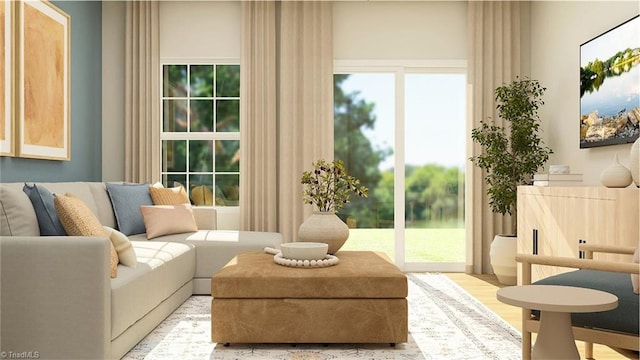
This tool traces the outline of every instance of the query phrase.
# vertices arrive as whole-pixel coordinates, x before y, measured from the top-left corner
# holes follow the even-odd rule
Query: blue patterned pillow
[[[26,183],[24,184],[23,190],[29,198],[35,211],[40,231],[40,236],[66,236],[67,234],[57,215],[54,204],[54,196],[49,190],[44,187],[35,185],[30,186]]]
[[[143,218],[140,210],[140,206],[145,205],[153,205],[152,199],[149,193],[149,184],[117,184],[107,183],[106,188],[111,201],[119,231],[128,236],[136,234],[145,233],[146,231]]]

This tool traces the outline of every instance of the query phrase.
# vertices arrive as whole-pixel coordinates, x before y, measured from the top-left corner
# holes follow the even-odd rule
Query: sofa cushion
[[[118,255],[119,262],[126,266],[133,267],[137,267],[137,260],[135,252],[132,246],[130,241],[127,236],[116,230],[112,228],[107,226],[102,226],[109,235],[109,238],[113,245]]]
[[[579,326],[586,326],[623,332],[637,334],[639,333],[639,325],[640,311],[639,296],[633,293],[632,288],[631,280],[628,273],[620,273],[592,270],[576,270],[552,276],[537,281],[533,284],[540,285],[561,285],[588,288],[604,291],[618,296],[618,308],[611,310],[602,312],[586,313],[575,313],[571,315],[572,323]],[[537,310],[534,314],[538,314]]]
[[[23,190],[29,198],[36,214],[41,236],[66,236],[66,232],[56,213],[53,194],[45,187],[34,184],[30,186],[26,183],[24,184]]]
[[[119,231],[126,235],[145,233],[145,225],[140,210],[140,206],[147,205],[154,205],[149,194],[149,184],[119,184],[107,183],[106,188],[111,201]]]
[[[112,228],[117,228],[114,211],[111,204],[110,198],[107,192],[105,183],[99,182],[89,182],[87,184],[92,194],[95,201],[96,209],[95,213],[102,225],[111,227]]]
[[[150,239],[165,235],[193,232],[197,230],[197,226],[190,204],[183,204],[181,205],[167,205],[145,206],[140,207],[146,229],[147,238]]]
[[[209,278],[225,265],[237,254],[241,252],[252,251],[261,251],[266,247],[272,247],[277,248],[282,242],[282,234],[273,232],[242,231],[232,230],[200,230],[191,233],[168,235],[153,239],[150,241],[169,242],[185,242],[196,246],[196,261],[195,278]],[[140,234],[129,237],[132,242],[138,240],[146,240],[145,234]]]
[[[70,194],[63,195],[57,193],[54,198],[54,205],[58,216],[68,235],[73,236],[92,236],[110,238],[108,234],[95,216],[82,200]],[[111,255],[110,259],[111,271],[111,277],[116,278],[118,269],[117,265],[119,261],[113,242],[110,241]]]
[[[181,186],[170,188],[151,186],[149,189],[150,195],[152,199],[154,205],[169,205],[190,204],[189,198],[183,186]]]
[[[157,306],[182,286],[191,281],[194,275],[195,261],[195,252],[192,245],[181,243],[160,242],[143,240],[131,242],[138,260],[138,266],[135,268],[120,266],[118,278],[111,280],[111,339],[114,339]]]
[[[12,187],[5,185],[0,185],[0,235],[5,236],[39,236],[40,232],[35,211],[27,195],[18,187]]]

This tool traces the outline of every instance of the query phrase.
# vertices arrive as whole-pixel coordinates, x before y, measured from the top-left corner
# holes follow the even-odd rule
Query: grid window
[[[181,183],[187,190],[194,205],[214,206],[239,206],[239,150],[240,128],[239,108],[240,104],[240,66],[236,64],[163,64],[162,69],[162,118],[161,141],[162,151],[161,178],[164,186],[171,187]]]

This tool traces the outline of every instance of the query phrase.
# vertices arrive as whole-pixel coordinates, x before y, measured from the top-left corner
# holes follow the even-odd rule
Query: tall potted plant
[[[491,256],[492,266],[500,282],[514,284],[516,279],[516,264],[515,260],[517,225],[517,186],[531,184],[533,174],[541,168],[553,152],[549,147],[545,146],[538,134],[540,126],[538,110],[544,103],[542,96],[546,88],[542,87],[537,80],[516,78],[512,83],[495,88],[496,107],[499,117],[505,121],[505,126],[497,125],[493,119],[482,120],[477,128],[472,129],[471,139],[480,145],[483,150],[481,154],[470,158],[471,162],[486,172],[485,181],[492,211],[504,215],[508,214],[512,216],[512,233],[506,239],[497,234],[491,246]]]
[[[298,241],[324,242],[328,244],[328,253],[333,254],[339,250],[348,238],[349,234],[348,226],[335,214],[342,207],[349,202],[351,193],[363,197],[368,197],[368,189],[360,185],[360,181],[347,174],[342,161],[337,159],[330,162],[321,159],[313,163],[313,171],[304,171],[300,181],[304,185],[303,196],[304,203],[314,205],[314,213],[300,225],[298,236]]]

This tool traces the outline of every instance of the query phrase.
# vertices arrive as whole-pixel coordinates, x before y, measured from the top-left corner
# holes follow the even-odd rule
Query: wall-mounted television
[[[580,45],[580,148],[585,148],[634,142],[640,136],[640,14]]]

